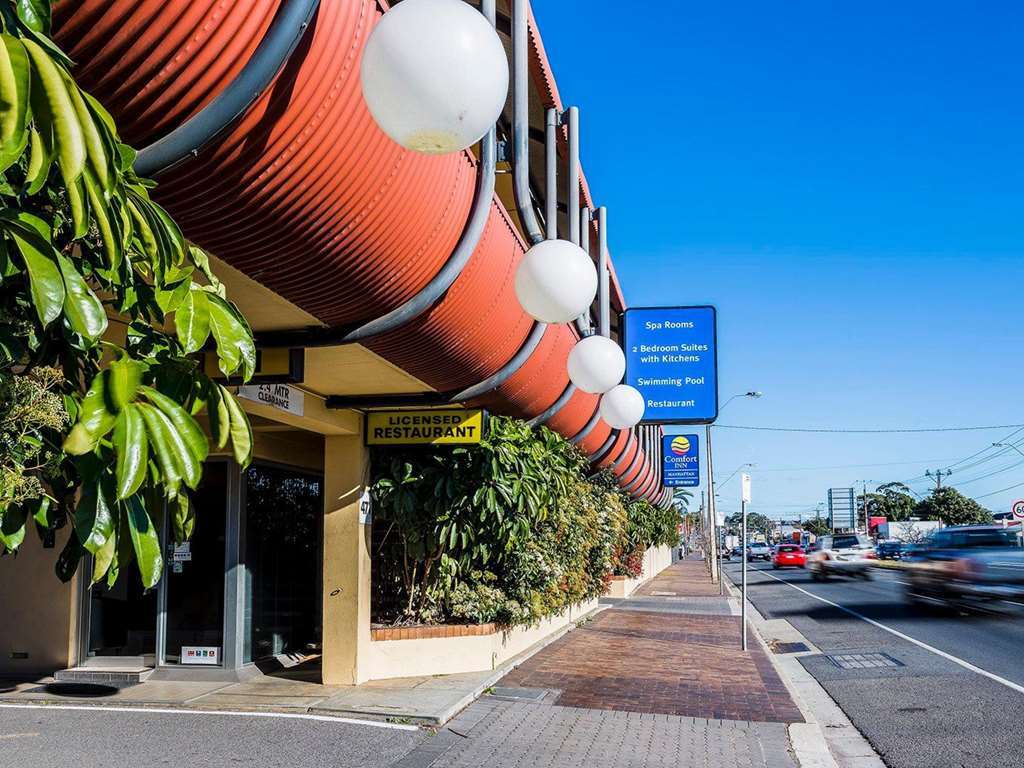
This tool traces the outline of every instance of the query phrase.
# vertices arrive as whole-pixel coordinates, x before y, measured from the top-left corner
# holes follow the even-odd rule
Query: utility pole
[[[717,537],[717,515],[714,485],[713,462],[711,431],[711,425],[705,425],[705,438],[707,455],[708,515],[708,530],[711,534],[709,538],[708,565],[713,582],[720,582],[721,576],[717,555],[718,546]]]
[[[926,470],[925,475],[936,482],[936,491],[941,490],[942,486],[942,479],[951,475],[952,473],[951,469],[942,470],[938,469],[933,472],[930,470]]]

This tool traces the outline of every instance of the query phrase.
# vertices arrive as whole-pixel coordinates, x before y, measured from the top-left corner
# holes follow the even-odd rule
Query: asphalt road
[[[24,768],[108,768],[114,766],[193,768],[236,768],[240,766],[264,768],[372,768],[391,765],[427,738],[426,732],[394,729],[326,720],[180,712],[164,713],[115,711],[108,707],[89,710],[46,708],[29,709],[0,707],[0,766]]]
[[[995,613],[946,613],[910,607],[903,599],[903,580],[899,572],[876,570],[872,581],[836,577],[825,583],[812,582],[806,570],[794,569],[772,570],[768,564],[751,564],[748,576],[750,600],[766,618],[788,620],[823,653],[801,657],[801,663],[822,685],[892,768],[1012,768],[1024,764],[1024,606],[1006,605]],[[842,669],[831,661],[827,655],[885,653],[899,666]],[[726,565],[730,579],[739,584],[739,562]]]

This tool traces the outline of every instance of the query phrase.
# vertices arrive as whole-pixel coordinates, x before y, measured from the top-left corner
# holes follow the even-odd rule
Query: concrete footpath
[[[823,719],[810,710],[835,704],[815,699],[805,680],[790,681],[779,658],[751,628],[746,653],[740,649],[739,603],[734,595],[720,596],[699,559],[675,563],[625,600],[604,600],[601,610],[575,629],[496,672],[385,682],[352,688],[320,685],[301,667],[241,683],[148,681],[103,698],[56,697],[40,682],[26,684],[0,696],[6,702],[78,704],[272,712],[384,719],[391,722],[434,725],[401,756],[386,762],[405,768],[437,766],[575,766],[619,768],[655,766],[738,766],[743,767],[836,766],[818,722],[836,725],[832,711]]]

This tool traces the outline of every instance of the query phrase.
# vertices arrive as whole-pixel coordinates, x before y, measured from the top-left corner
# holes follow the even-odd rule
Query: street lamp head
[[[613,388],[602,396],[599,406],[600,415],[608,425],[615,429],[629,429],[639,423],[643,417],[645,406],[644,398],[640,392],[631,386],[620,384]]]
[[[509,81],[508,61],[500,38],[485,16],[463,0],[406,0],[385,13],[370,35],[363,53],[360,75],[365,102],[376,122],[389,137],[407,149],[426,154],[444,154],[463,150],[480,140],[494,124],[505,104]]]
[[[612,339],[599,335],[594,335],[581,339],[568,354],[567,367],[569,378],[577,388],[588,393],[599,394],[609,391],[621,381],[625,371],[625,359],[621,347]]]
[[[517,267],[514,283],[516,295],[525,312],[540,322],[553,323],[569,322],[587,311],[596,296],[598,285],[598,275],[592,260],[580,247],[566,240],[555,239],[542,241],[529,249]]]
[[[748,391],[744,396],[752,398],[759,398],[763,396],[763,393],[759,391]]]

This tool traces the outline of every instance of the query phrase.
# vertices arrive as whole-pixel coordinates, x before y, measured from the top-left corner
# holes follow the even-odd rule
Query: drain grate
[[[777,654],[787,654],[805,652],[809,651],[810,649],[804,642],[777,642],[773,644],[773,651]]]
[[[905,667],[903,663],[884,653],[863,653],[857,654],[826,655],[826,657],[832,664],[841,669],[847,670],[860,669],[893,668]]]
[[[516,687],[507,687],[497,686],[492,689],[491,695],[503,698],[522,699],[538,701],[546,695],[547,689],[540,689]]]

